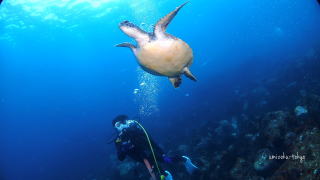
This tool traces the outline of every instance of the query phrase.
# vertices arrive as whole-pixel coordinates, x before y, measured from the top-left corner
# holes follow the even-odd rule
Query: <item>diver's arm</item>
[[[129,127],[131,128],[128,128],[127,133],[129,133],[132,138],[133,143],[136,144],[143,144],[145,145],[145,149],[150,149],[150,147],[148,143],[147,137],[145,133],[141,127],[136,123]],[[164,153],[162,149],[153,139],[150,135],[151,134],[148,134],[150,142],[151,142],[152,146],[154,149],[156,154],[159,154],[157,155],[162,156]]]
[[[117,156],[118,154],[118,158],[121,162],[122,161],[125,159],[126,155],[124,152],[119,152],[118,150]]]
[[[121,142],[119,142],[117,141],[121,139],[117,138],[115,141],[116,151],[117,149],[117,155],[119,160],[122,161],[124,160],[126,156],[126,152],[125,152],[121,149],[124,149],[120,146],[122,146]]]

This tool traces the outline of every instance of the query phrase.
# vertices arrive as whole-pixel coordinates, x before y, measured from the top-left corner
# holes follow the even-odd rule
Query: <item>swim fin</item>
[[[197,169],[199,168],[192,163],[190,158],[186,156],[182,156],[185,160],[184,164],[186,169],[189,174],[191,174]]]
[[[165,178],[165,180],[173,180],[173,178],[170,172],[169,171],[165,171],[165,172],[167,175]]]

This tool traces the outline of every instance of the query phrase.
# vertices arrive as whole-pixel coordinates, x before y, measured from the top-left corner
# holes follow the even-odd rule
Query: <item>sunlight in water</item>
[[[83,4],[89,7],[93,8],[97,8],[104,4],[113,1],[117,1],[115,0],[5,0],[5,4],[10,4],[11,6],[15,6],[19,5],[23,7],[24,10],[29,12],[40,13],[46,11],[44,10],[49,10],[55,7],[61,8],[72,9],[77,6],[81,4]]]
[[[0,35],[0,40],[6,40],[13,43],[14,41],[12,34],[13,30],[26,29],[35,29],[40,24],[48,24],[52,26],[66,29],[71,31],[77,27],[82,22],[81,18],[98,19],[105,19],[105,16],[111,13],[115,10],[121,8],[121,6],[126,5],[130,8],[132,12],[128,12],[119,19],[123,19],[123,17],[128,18],[127,20],[134,22],[143,29],[150,32],[153,30],[153,26],[157,21],[159,17],[158,10],[155,3],[158,1],[148,0],[66,0],[5,0],[5,1],[0,12],[0,21],[4,22],[3,25],[4,33]],[[139,67],[137,71],[137,76],[138,86],[133,92],[135,97],[134,99],[138,106],[140,116],[148,116],[159,110],[157,102],[159,86],[157,77],[149,74],[144,71]]]
[[[48,25],[53,28],[61,28],[72,32],[83,22],[85,18],[91,20],[106,19],[106,16],[111,15],[116,10],[120,8],[119,2],[125,2],[125,0],[4,0],[0,8],[0,16],[1,28],[3,31],[0,35],[0,40],[5,40],[14,44],[15,31],[23,29],[32,31],[44,25]]]
[[[67,27],[72,26],[79,22],[80,18],[87,17],[92,19],[99,18],[103,17],[109,14],[114,9],[119,8],[112,2],[117,2],[120,0],[5,0],[2,5],[0,13],[0,21],[7,23],[7,29],[25,29],[29,28],[32,29],[35,22],[48,23],[55,23],[54,25],[58,27],[60,26]],[[108,4],[113,3],[113,6]]]
[[[4,5],[6,7],[18,7],[26,13],[30,15],[31,16],[37,16],[46,17],[46,16],[54,13],[58,13],[54,15],[62,19],[63,14],[67,12],[65,11],[60,11],[63,10],[69,10],[67,11],[75,10],[79,11],[83,10],[87,10],[97,8],[99,8],[108,3],[113,2],[118,0],[5,0]]]

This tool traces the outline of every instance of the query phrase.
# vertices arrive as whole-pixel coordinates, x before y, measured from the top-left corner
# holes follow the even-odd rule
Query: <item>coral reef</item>
[[[237,85],[233,91],[234,99],[233,107],[218,121],[205,121],[199,126],[187,131],[185,138],[174,139],[166,144],[166,148],[175,149],[181,154],[188,154],[200,168],[200,172],[195,177],[191,177],[186,174],[182,167],[173,168],[174,179],[181,180],[192,180],[230,179],[239,180],[247,179],[254,180],[283,180],[287,179],[312,180],[320,179],[320,70],[320,51],[312,50],[312,53],[308,53],[304,59],[298,59],[289,64],[284,65],[279,72],[263,79],[259,82],[254,82],[251,89],[242,89]],[[117,166],[118,177],[131,177],[134,170],[138,165],[126,161],[125,165]],[[139,177],[147,179],[148,175],[140,172]]]
[[[320,129],[316,128],[309,129],[302,132],[295,140],[293,144],[292,149],[290,153],[290,159],[284,162],[281,166],[274,174],[271,178],[275,180],[278,179],[320,179],[319,169],[320,167]]]

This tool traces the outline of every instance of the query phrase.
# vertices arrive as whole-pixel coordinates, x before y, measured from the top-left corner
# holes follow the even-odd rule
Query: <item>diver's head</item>
[[[126,115],[119,115],[113,119],[112,124],[120,133],[124,128],[126,128],[130,126],[127,124],[128,116]]]

